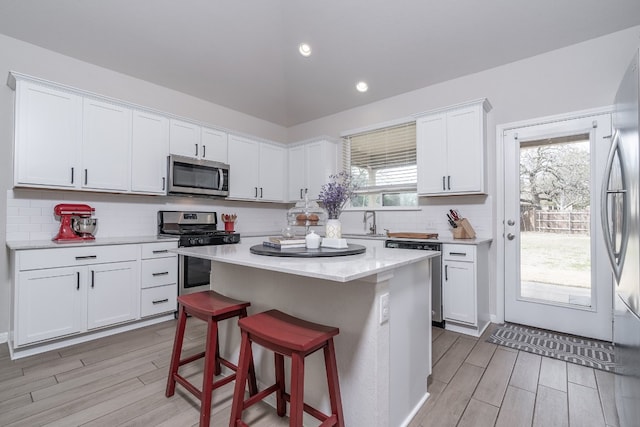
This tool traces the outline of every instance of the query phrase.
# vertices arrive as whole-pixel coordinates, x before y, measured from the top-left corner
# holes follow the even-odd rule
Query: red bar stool
[[[321,427],[335,426],[344,427],[344,423],[333,337],[339,333],[339,329],[305,321],[275,310],[271,310],[238,320],[242,335],[241,346],[229,427],[248,426],[242,420],[242,411],[276,391],[277,414],[282,417],[286,412],[286,401],[290,402],[290,427],[302,427],[303,411],[310,414],[322,422]],[[331,410],[331,415],[327,415],[303,402],[304,378],[304,358],[320,349],[324,350],[324,354]],[[275,371],[276,383],[244,401],[245,384],[253,363],[251,346],[253,342],[275,352]],[[285,391],[284,372],[284,356],[291,356],[291,390],[290,394]]]
[[[176,382],[178,382],[201,401],[200,420],[200,427],[207,427],[210,423],[212,391],[236,379],[238,366],[219,356],[218,329],[218,322],[227,319],[235,317],[243,318],[247,317],[247,308],[251,303],[228,298],[211,290],[178,296],[179,311],[178,319],[165,396],[170,398],[175,392]],[[180,360],[182,350],[187,314],[204,321],[208,323],[205,351]],[[205,357],[202,391],[200,390],[178,373],[179,367]],[[250,395],[256,395],[257,389],[254,367],[252,360],[248,368]],[[221,363],[236,372],[217,381],[213,380],[215,375],[221,374]],[[246,382],[247,373],[244,377]]]

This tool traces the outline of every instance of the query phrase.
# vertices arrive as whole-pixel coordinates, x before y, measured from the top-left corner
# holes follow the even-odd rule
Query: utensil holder
[[[476,237],[475,231],[469,222],[465,217],[456,221],[457,228],[452,228],[453,238],[456,239],[471,239]]]

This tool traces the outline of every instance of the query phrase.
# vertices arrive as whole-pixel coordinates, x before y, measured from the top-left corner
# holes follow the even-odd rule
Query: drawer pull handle
[[[155,254],[168,253],[168,250],[166,249],[162,250],[153,250],[152,253]]]
[[[78,260],[84,260],[97,259],[97,256],[95,255],[90,255],[86,256],[76,256],[75,259]]]
[[[156,305],[157,304],[167,303],[168,301],[168,299],[163,299],[161,300],[156,300],[152,301],[152,304]]]
[[[169,274],[168,270],[167,272],[164,272],[152,273],[152,276],[156,277],[158,276],[167,275]]]
[[[449,255],[456,256],[465,256],[468,254],[461,252],[449,252]]]

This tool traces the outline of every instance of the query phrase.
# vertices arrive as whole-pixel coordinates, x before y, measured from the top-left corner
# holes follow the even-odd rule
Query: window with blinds
[[[417,206],[416,126],[414,121],[402,124],[346,136],[344,140],[343,148],[344,170],[349,171],[359,185],[358,196],[351,201],[351,207]]]

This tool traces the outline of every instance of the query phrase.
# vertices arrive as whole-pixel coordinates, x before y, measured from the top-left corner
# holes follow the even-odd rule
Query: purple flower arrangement
[[[351,175],[345,172],[341,172],[334,175],[330,175],[331,182],[322,185],[318,198],[322,203],[328,214],[329,219],[337,219],[339,216],[347,201],[351,199],[358,188]]]

